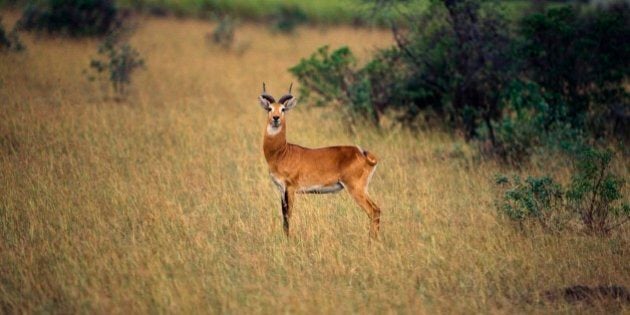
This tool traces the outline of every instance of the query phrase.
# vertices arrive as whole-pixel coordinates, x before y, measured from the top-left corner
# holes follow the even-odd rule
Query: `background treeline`
[[[268,22],[276,24],[287,24],[290,28],[294,24],[349,24],[362,25],[385,22],[383,18],[375,19],[371,11],[369,4],[362,0],[347,0],[337,1],[333,0],[305,1],[291,0],[287,1],[279,0],[185,0],[181,1],[167,0],[122,0],[118,1],[106,0],[88,0],[80,2],[80,7],[85,8],[92,7],[110,10],[106,7],[115,7],[121,10],[137,12],[160,16],[170,15],[184,17],[212,18],[228,15],[233,17],[251,21]],[[31,1],[9,0],[0,0],[0,6],[52,8],[71,4],[74,5],[75,1],[61,0],[35,0]],[[412,6],[414,10],[425,8],[424,4],[419,3]],[[392,16],[387,15],[382,17],[393,18]]]
[[[627,84],[630,64],[630,18],[630,6],[623,1],[603,6],[564,6],[545,9],[543,5],[515,21],[509,20],[496,2],[472,0],[432,1],[428,10],[417,15],[407,15],[409,28],[401,29],[392,21],[392,31],[397,45],[377,52],[367,64],[359,66],[351,51],[344,47],[332,50],[325,46],[290,70],[300,79],[303,94],[314,98],[318,104],[341,104],[348,116],[366,118],[378,126],[383,115],[387,113],[403,125],[412,128],[439,126],[458,132],[469,140],[481,140],[486,147],[509,162],[520,162],[540,146],[600,141],[627,141],[629,117]],[[398,2],[386,2],[379,4],[386,9],[396,8]]]
[[[325,25],[344,24],[350,25],[388,27],[393,23],[408,28],[413,26],[414,20],[408,18],[431,9],[431,1],[402,1],[405,5],[391,10],[391,3],[387,1],[355,0],[347,0],[333,1],[329,0],[315,1],[280,0],[186,0],[182,1],[164,0],[45,0],[0,0],[0,8],[16,8],[24,11],[23,23],[26,28],[66,34],[74,36],[101,35],[107,32],[109,27],[117,24],[133,13],[138,13],[161,16],[193,17],[221,21],[225,20],[234,21],[243,20],[260,22],[269,25],[274,31],[291,32],[297,26],[307,24]],[[519,19],[531,6],[531,2],[523,0],[502,1],[502,7],[510,20]],[[573,2],[564,0],[542,1],[537,2],[552,7],[561,7]],[[386,7],[385,11],[378,5]]]
[[[398,10],[380,10],[377,15],[371,0],[323,0],[315,1],[281,0],[185,0],[178,1],[171,0],[85,0],[79,2],[81,8],[98,7],[107,11],[109,6],[114,6],[120,10],[138,12],[161,16],[172,15],[205,18],[211,18],[228,15],[236,18],[291,26],[304,23],[317,24],[336,24],[375,25],[386,26],[390,21],[394,20],[401,24],[407,23],[404,15],[425,11],[430,1],[405,1],[406,5]],[[0,7],[57,7],[72,4],[76,1],[62,0],[0,0]],[[508,14],[517,16],[530,6],[531,1],[525,0],[503,1]],[[556,6],[572,2],[563,0],[541,1]]]

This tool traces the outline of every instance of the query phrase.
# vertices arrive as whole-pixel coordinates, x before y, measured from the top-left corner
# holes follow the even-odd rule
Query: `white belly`
[[[345,187],[339,182],[332,185],[326,186],[321,185],[317,185],[300,188],[297,192],[300,193],[327,194],[325,193],[335,193],[343,189]]]

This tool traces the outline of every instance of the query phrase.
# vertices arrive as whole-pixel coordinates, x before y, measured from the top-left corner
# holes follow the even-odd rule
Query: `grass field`
[[[0,53],[0,313],[231,313],[235,314],[316,313],[593,313],[630,312],[630,305],[605,300],[589,304],[545,299],[547,291],[574,285],[630,285],[630,230],[627,226],[607,239],[572,233],[549,235],[534,229],[522,234],[497,216],[494,201],[498,193],[493,184],[494,174],[508,170],[490,161],[478,160],[473,149],[458,139],[435,131],[416,134],[395,127],[381,133],[358,125],[352,134],[336,112],[301,104],[288,115],[288,140],[310,147],[339,144],[359,144],[379,156],[380,162],[369,191],[382,208],[381,240],[368,246],[368,219],[346,194],[298,197],[292,224],[293,237],[287,241],[282,232],[279,194],[269,178],[261,147],[266,115],[256,102],[263,80],[274,95],[282,94],[292,80],[287,69],[322,45],[348,45],[362,58],[392,41],[387,32],[339,27],[326,29],[300,28],[295,36],[274,35],[259,25],[245,24],[237,30],[237,44],[248,48],[239,54],[207,45],[204,36],[213,26],[196,20],[144,19],[131,41],[146,59],[147,69],[138,73],[127,101],[114,101],[100,83],[89,82],[83,72],[96,54],[97,41],[24,36],[27,53]],[[562,160],[541,167],[525,167],[522,172],[567,174]],[[5,12],[5,23],[18,17]],[[617,168],[628,174],[628,165],[620,164]]]

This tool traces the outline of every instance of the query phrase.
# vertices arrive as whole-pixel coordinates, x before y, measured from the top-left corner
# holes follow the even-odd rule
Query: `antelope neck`
[[[288,146],[286,139],[286,125],[282,124],[279,132],[274,135],[270,135],[265,129],[265,134],[264,138],[263,147],[265,157],[268,162],[272,159],[276,158],[280,155],[285,152]]]

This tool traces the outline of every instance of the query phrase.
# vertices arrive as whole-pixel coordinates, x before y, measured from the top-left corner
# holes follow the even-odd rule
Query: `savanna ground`
[[[496,214],[494,175],[509,169],[478,157],[475,150],[458,138],[437,132],[413,133],[393,126],[381,132],[360,126],[349,128],[335,111],[301,104],[288,115],[288,141],[312,147],[339,144],[361,144],[381,159],[369,190],[383,209],[381,240],[368,245],[368,219],[345,192],[335,195],[299,196],[292,222],[292,239],[283,237],[279,193],[270,180],[261,150],[265,115],[256,102],[263,80],[274,95],[283,94],[292,79],[287,69],[322,45],[348,45],[364,59],[376,48],[392,43],[389,32],[338,26],[330,29],[300,28],[296,35],[273,34],[260,25],[244,24],[235,33],[242,52],[228,51],[209,45],[204,38],[213,26],[202,21],[144,18],[131,41],[146,59],[147,69],[138,73],[126,102],[114,101],[102,83],[88,81],[85,73],[99,40],[73,40],[22,35],[28,52],[0,54],[0,310],[4,313],[89,313],[164,312],[187,313],[519,313],[630,312],[629,305],[606,301],[589,304],[545,299],[545,292],[573,285],[630,285],[630,232],[627,226],[606,239],[574,233],[553,235],[532,229],[522,233]],[[562,173],[566,166],[562,160],[540,167],[535,163],[521,169],[522,174]],[[5,21],[15,21],[17,14],[5,12]],[[616,167],[627,173],[626,163]]]

